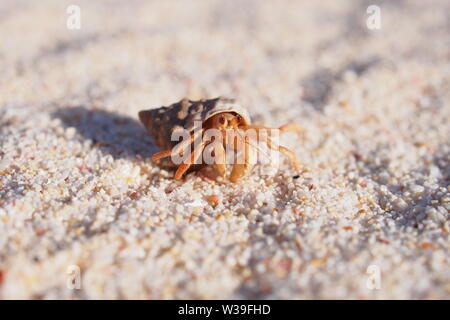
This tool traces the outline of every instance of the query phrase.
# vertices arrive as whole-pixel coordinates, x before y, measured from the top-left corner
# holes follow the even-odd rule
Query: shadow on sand
[[[73,127],[84,139],[92,141],[92,146],[99,148],[104,154],[109,154],[115,159],[123,158],[128,159],[139,157],[146,159],[159,149],[152,143],[151,138],[141,123],[136,119],[114,112],[98,109],[89,109],[84,106],[77,106],[64,108],[53,112],[52,116],[61,120],[66,128]]]

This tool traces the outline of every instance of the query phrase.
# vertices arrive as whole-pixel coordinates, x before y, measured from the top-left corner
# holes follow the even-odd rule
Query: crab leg
[[[218,143],[215,147],[215,154],[216,164],[215,164],[220,176],[224,177],[226,173],[226,154],[225,149],[223,145]]]
[[[268,147],[274,150],[276,150],[282,153],[286,156],[288,157],[292,166],[296,171],[300,171],[300,166],[298,162],[298,160],[294,152],[291,150],[285,147],[274,144],[270,139],[271,138],[267,138],[266,141]]]
[[[291,123],[288,123],[279,127],[278,129],[282,132],[289,132],[291,131],[295,132],[299,134],[303,132],[303,131],[302,127],[298,124],[294,122],[289,122]]]
[[[205,147],[206,143],[206,141],[202,139],[202,140],[199,145],[195,147],[194,151],[191,154],[189,159],[187,163],[182,163],[178,168],[175,173],[175,178],[176,180],[180,180],[185,172],[187,171],[192,164],[195,164],[198,159],[202,156],[204,147]]]
[[[233,164],[233,168],[230,176],[230,180],[231,182],[235,182],[247,174],[248,171],[250,166],[250,147],[248,139],[248,137],[245,137],[244,148],[243,153],[244,151],[244,162],[243,164],[239,163],[235,163]],[[233,144],[234,146],[234,141]]]
[[[171,156],[172,152],[176,154],[181,152],[182,151],[190,144],[204,131],[202,130],[198,130],[193,133],[190,137],[190,138],[178,144],[174,147],[170,149],[163,150],[156,153],[150,158],[154,161],[160,160],[159,159]]]
[[[172,150],[173,149],[168,149],[166,150],[160,151],[152,155],[151,159],[156,162],[158,160],[162,158],[168,157],[171,156]]]
[[[261,130],[268,130],[268,135],[268,136],[261,136],[261,134],[259,138],[264,140],[267,144],[269,148],[280,152],[287,156],[291,163],[291,164],[296,171],[300,171],[300,166],[297,157],[293,151],[285,147],[277,145],[268,137],[269,136],[272,136],[272,128],[268,128],[263,126],[249,126],[245,126],[241,128],[244,130],[254,129],[258,131]],[[297,123],[291,122],[277,128],[283,133],[293,131],[299,133],[303,131],[301,127]]]
[[[291,122],[286,124],[279,127],[278,129],[265,127],[263,126],[249,125],[240,127],[240,129],[244,130],[253,129],[257,131],[262,130],[267,130],[269,134],[269,136],[272,135],[272,130],[280,130],[282,133],[294,131],[293,132],[301,133],[303,131],[301,127],[301,126],[294,122]]]

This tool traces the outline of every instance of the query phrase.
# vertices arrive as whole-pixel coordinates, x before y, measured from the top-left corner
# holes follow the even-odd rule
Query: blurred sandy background
[[[0,298],[122,299],[225,298],[358,298],[450,298],[450,141],[450,2],[443,1],[0,1]],[[137,120],[138,110],[170,104],[186,96],[193,99],[215,97],[219,95],[234,97],[248,108],[255,122],[274,127],[295,120],[305,128],[303,136],[288,135],[283,142],[296,151],[306,170],[297,180],[286,162],[271,176],[258,176],[258,169],[240,184],[212,185],[190,174],[183,183],[172,181],[172,173],[157,168],[148,158],[157,149]],[[67,7],[73,3],[81,8],[81,30],[67,30]],[[381,30],[368,30],[366,7],[374,4],[381,8]],[[70,289],[73,278],[80,280],[81,289]],[[210,203],[211,195],[217,196],[218,203]]]

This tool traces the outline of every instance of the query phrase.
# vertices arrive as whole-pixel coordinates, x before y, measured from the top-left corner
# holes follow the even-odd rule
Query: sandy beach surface
[[[380,30],[367,27],[369,1],[11,1],[0,1],[0,298],[47,299],[374,299],[450,299],[450,1],[377,1],[381,16]],[[235,98],[250,111],[254,123],[275,127],[294,120],[303,127],[304,133],[283,135],[281,142],[296,152],[304,171],[298,177],[284,158],[269,172],[259,165],[240,183],[208,183],[192,172],[182,181],[173,181],[173,173],[155,166],[149,158],[158,149],[137,118],[138,111],[170,104],[184,98],[212,98],[220,95]],[[80,29],[73,28],[73,7],[74,2],[80,10]]]

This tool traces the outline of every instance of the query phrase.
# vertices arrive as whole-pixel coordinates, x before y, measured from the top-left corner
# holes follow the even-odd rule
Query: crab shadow
[[[79,135],[84,139],[91,142],[93,147],[99,149],[104,154],[109,154],[115,159],[149,158],[157,149],[144,127],[139,121],[131,117],[114,112],[100,109],[91,109],[84,106],[76,106],[59,109],[52,113],[53,117],[61,120],[66,129],[71,127],[76,129]]]

